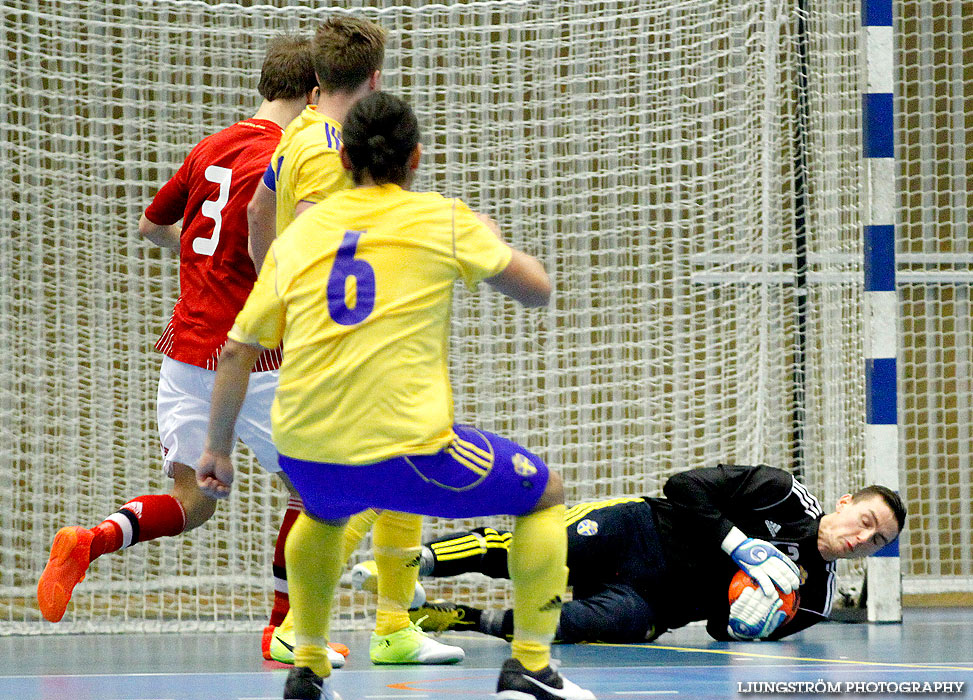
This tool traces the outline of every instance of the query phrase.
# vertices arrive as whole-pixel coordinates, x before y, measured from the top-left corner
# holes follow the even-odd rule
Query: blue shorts
[[[439,452],[431,455],[399,456],[368,465],[349,465],[308,461],[279,454],[279,463],[301,496],[306,513],[318,519],[331,520],[347,517],[370,507],[447,518],[464,518],[505,514],[521,515],[532,511],[545,490],[549,473],[547,465],[538,457],[510,440],[469,426],[455,425],[453,441]]]

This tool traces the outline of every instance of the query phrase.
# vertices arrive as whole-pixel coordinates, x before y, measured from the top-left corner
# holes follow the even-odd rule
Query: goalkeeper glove
[[[739,528],[733,527],[723,540],[721,547],[732,559],[735,563],[756,581],[766,596],[778,596],[775,586],[785,593],[790,593],[800,586],[799,569],[790,559],[771,544],[765,541],[747,537]]]
[[[767,638],[786,618],[786,613],[780,609],[782,605],[782,600],[776,591],[770,596],[764,594],[758,589],[749,587],[744,590],[730,608],[730,615],[727,628],[728,634],[734,639],[745,641]]]

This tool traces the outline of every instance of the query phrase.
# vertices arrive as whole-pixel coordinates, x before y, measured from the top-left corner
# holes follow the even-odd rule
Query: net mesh
[[[557,287],[551,309],[525,312],[494,294],[458,291],[451,347],[457,418],[520,440],[564,474],[569,502],[608,495],[655,494],[672,471],[721,462],[763,462],[799,471],[826,506],[861,483],[864,403],[861,321],[857,2],[837,0],[803,19],[792,1],[572,2],[373,3],[360,11],[391,30],[383,86],[413,103],[424,133],[425,160],[415,187],[460,197],[499,220],[509,241],[544,260]],[[66,524],[94,525],[134,495],[169,490],[160,468],[154,407],[160,357],[151,350],[178,294],[176,260],[139,239],[135,223],[150,199],[200,138],[254,112],[256,82],[266,40],[280,31],[307,30],[334,9],[191,1],[10,0],[1,7],[5,35],[0,100],[7,107],[0,147],[9,172],[0,182],[0,342],[6,350],[0,377],[0,474],[14,487],[0,490],[0,633],[260,628],[268,617],[273,545],[286,497],[240,448],[234,496],[199,530],[96,560],[58,627],[42,624],[32,596],[55,530]],[[508,602],[508,589],[472,577],[428,586],[430,592],[477,604]],[[368,628],[374,600],[342,588],[333,629]],[[427,537],[480,523],[429,520]],[[816,76],[805,91],[796,88],[800,73]],[[802,51],[801,19],[807,20],[807,52]],[[367,542],[353,560],[368,558]]]
[[[912,509],[902,541],[904,593],[959,593],[967,606],[973,593],[973,472],[971,468],[973,411],[973,373],[970,289],[973,284],[973,251],[968,220],[973,202],[973,49],[968,38],[973,30],[973,19],[961,4],[940,0],[905,0],[897,6],[897,141],[899,209],[898,272],[900,308],[900,424],[903,428],[903,495]]]

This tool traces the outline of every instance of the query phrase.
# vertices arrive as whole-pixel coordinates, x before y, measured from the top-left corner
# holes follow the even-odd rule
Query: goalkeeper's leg
[[[509,578],[507,561],[512,532],[486,527],[455,533],[424,544],[420,551],[418,573],[419,577],[446,577],[469,573],[480,573],[493,578]],[[356,564],[352,570],[352,585],[355,589],[377,593],[377,565],[371,560]],[[424,591],[418,583],[409,610],[420,608],[426,602]]]
[[[509,578],[508,567],[508,556],[512,536],[512,532],[486,527],[481,527],[468,532],[455,533],[427,543],[423,548],[420,575],[438,577],[453,576],[465,573],[480,573],[493,578]]]

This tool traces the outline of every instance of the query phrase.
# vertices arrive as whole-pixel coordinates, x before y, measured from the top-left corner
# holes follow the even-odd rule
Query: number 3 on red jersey
[[[222,211],[228,200],[232,174],[230,169],[219,166],[211,165],[204,172],[204,176],[208,181],[219,184],[220,188],[217,200],[208,200],[204,202],[200,210],[202,215],[215,221],[213,233],[209,238],[198,237],[193,240],[192,245],[193,250],[196,254],[209,256],[213,255],[219,242],[222,224]]]

